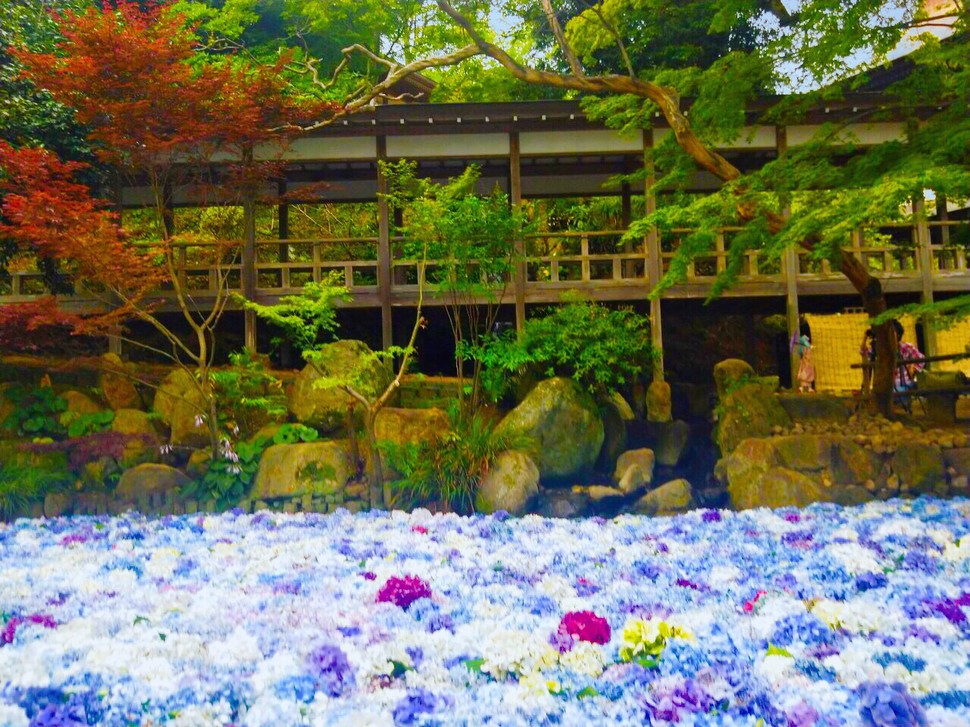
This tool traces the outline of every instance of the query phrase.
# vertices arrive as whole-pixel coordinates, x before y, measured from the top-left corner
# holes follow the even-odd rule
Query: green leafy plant
[[[266,370],[265,362],[246,350],[230,354],[230,368],[211,372],[210,377],[213,384],[218,408],[219,425],[222,431],[245,437],[251,435],[267,424],[284,420],[287,414],[286,401],[281,381]]]
[[[18,384],[7,389],[3,396],[16,406],[3,422],[3,427],[23,437],[59,437],[64,435],[64,428],[59,420],[60,415],[67,410],[67,401],[48,386],[40,387],[29,387]]]
[[[70,479],[66,471],[55,470],[44,466],[40,466],[28,456],[7,457],[0,465],[0,518],[7,520],[24,513],[32,503],[43,500],[47,493],[67,485]]]
[[[243,498],[250,488],[257,472],[262,454],[273,441],[268,437],[260,436],[253,440],[240,442],[233,449],[229,444],[228,440],[224,440],[223,450],[220,457],[210,461],[204,474],[181,490],[181,495],[202,501],[214,500],[219,508],[225,508],[235,504]]]
[[[273,444],[292,444],[302,442],[311,442],[319,440],[319,432],[315,429],[299,423],[289,423],[281,426],[273,436],[272,439]]]
[[[454,407],[450,412],[452,428],[446,433],[430,440],[401,446],[386,442],[379,443],[381,450],[388,458],[392,467],[403,474],[402,479],[392,483],[392,487],[413,504],[437,502],[458,513],[474,512],[479,483],[499,453],[511,449],[530,449],[535,445],[532,441],[520,436],[494,434],[495,422],[481,411],[462,417]]]
[[[60,418],[60,423],[66,427],[67,436],[71,438],[81,437],[91,434],[105,431],[109,429],[115,417],[115,413],[109,409],[103,411],[83,414],[75,412],[67,412]]]
[[[391,192],[388,196],[390,205],[406,211],[403,233],[405,255],[413,259],[425,254],[431,263],[427,269],[427,285],[443,300],[455,344],[459,397],[464,415],[478,408],[480,402],[482,362],[473,352],[492,331],[500,311],[500,304],[513,276],[517,256],[515,243],[524,235],[525,219],[519,208],[510,204],[507,196],[497,189],[487,196],[474,193],[481,174],[477,166],[471,165],[460,175],[445,184],[438,184],[418,176],[416,162],[403,161],[395,164],[383,164],[382,168],[388,176]]]
[[[651,343],[647,319],[629,309],[612,309],[596,303],[571,299],[562,307],[551,309],[545,316],[528,320],[522,337],[518,339],[511,335],[492,337],[471,354],[482,360],[485,370],[483,375],[484,389],[493,400],[498,400],[507,390],[513,379],[531,367],[542,375],[571,377],[594,394],[609,393],[631,384],[651,370],[655,356]]]

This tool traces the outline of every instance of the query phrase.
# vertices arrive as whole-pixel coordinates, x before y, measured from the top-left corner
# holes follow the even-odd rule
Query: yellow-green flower
[[[661,619],[654,617],[646,621],[642,619],[629,619],[623,628],[620,655],[622,661],[631,661],[644,657],[658,659],[666,646],[668,640],[675,638],[693,641],[695,637],[688,630],[679,626],[669,624]]]

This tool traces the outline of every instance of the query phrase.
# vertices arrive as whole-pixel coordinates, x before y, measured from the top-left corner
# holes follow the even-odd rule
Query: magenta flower
[[[376,599],[378,603],[389,602],[406,610],[413,602],[421,598],[430,598],[432,593],[429,585],[417,576],[410,575],[400,578],[391,576],[378,592]]]
[[[36,624],[48,629],[52,629],[56,628],[56,623],[50,615],[33,614],[26,617],[11,617],[6,623],[0,634],[0,646],[7,645],[12,643],[16,634],[18,627],[24,624]]]
[[[605,644],[609,642],[611,635],[611,629],[607,620],[590,611],[582,611],[578,612],[570,612],[564,615],[558,628],[558,634],[571,636],[576,640],[599,644]]]

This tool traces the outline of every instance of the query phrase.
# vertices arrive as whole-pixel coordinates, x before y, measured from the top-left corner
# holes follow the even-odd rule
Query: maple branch
[[[336,68],[330,80],[326,82],[320,80],[318,67],[319,61],[312,59],[305,61],[302,68],[296,67],[291,68],[294,72],[305,74],[309,73],[313,83],[323,90],[329,90],[347,67],[354,54],[358,53],[370,60],[389,69],[382,81],[372,85],[362,84],[358,86],[342,106],[327,118],[300,128],[304,131],[310,131],[330,125],[339,119],[367,109],[373,106],[376,99],[388,97],[386,92],[401,80],[430,68],[435,68],[455,65],[485,51],[477,44],[473,43],[450,53],[421,59],[402,65],[378,55],[360,44],[356,44],[343,49],[343,58]]]
[[[648,99],[657,105],[674,133],[678,143],[695,161],[700,167],[710,172],[723,181],[733,181],[741,176],[740,171],[723,156],[708,148],[694,133],[686,117],[680,109],[679,94],[658,84],[636,78],[612,74],[578,77],[574,75],[539,70],[523,65],[510,56],[505,50],[485,40],[466,17],[459,12],[446,0],[436,0],[439,7],[464,29],[480,52],[494,59],[516,78],[530,84],[595,93],[629,94]]]
[[[550,0],[540,0],[548,25],[560,49],[567,61],[572,72],[577,77],[582,79],[585,75],[582,66],[571,47],[568,43]]]

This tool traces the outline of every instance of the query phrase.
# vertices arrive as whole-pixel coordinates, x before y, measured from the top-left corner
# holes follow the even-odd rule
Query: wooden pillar
[[[256,260],[255,243],[256,234],[255,229],[255,195],[253,189],[246,189],[243,198],[243,245],[241,267],[241,276],[242,294],[248,300],[255,300],[256,276],[255,264]],[[246,310],[244,314],[244,347],[252,353],[256,353],[257,349],[256,332],[256,317],[254,312]],[[252,163],[252,148],[248,147],[243,153],[244,163]]]
[[[386,160],[386,136],[377,136],[377,186],[379,226],[378,253],[378,295],[381,308],[382,326],[382,345],[385,350],[393,345],[391,294],[392,279],[391,274],[390,226],[389,207],[386,197],[387,191],[387,180],[380,163]]]
[[[657,354],[655,361],[653,375],[654,381],[664,381],[663,342],[661,301],[659,297],[650,297],[650,324],[652,345]],[[643,134],[643,160],[645,171],[644,212],[648,215],[656,211],[656,199],[653,193],[654,167],[652,158],[653,136],[653,129],[644,129]],[[651,292],[656,288],[662,275],[659,232],[654,226],[645,239],[646,270],[648,283]]]
[[[278,236],[280,240],[286,240],[290,238],[289,227],[289,206],[285,199],[287,192],[287,181],[285,176],[278,181]],[[289,244],[281,244],[279,247],[279,262],[288,262],[289,258]]]
[[[930,231],[927,219],[924,199],[920,198],[913,201],[913,214],[915,223],[916,241],[920,268],[921,284],[921,303],[925,305],[934,303],[933,272],[933,264],[934,260],[932,252]],[[937,355],[938,350],[934,325],[929,316],[924,316],[922,320],[924,337],[925,354],[929,356]]]
[[[790,342],[800,334],[800,313],[798,297],[798,277],[799,267],[798,252],[793,246],[785,250],[782,260],[783,272],[786,289],[786,313],[788,341]],[[787,128],[779,125],[776,129],[776,150],[779,158],[787,152]],[[799,366],[799,357],[789,344],[789,357],[788,361],[793,391],[797,385],[797,373]],[[786,205],[781,214],[787,220],[790,216],[790,207]]]
[[[524,239],[520,236],[515,242],[515,262],[513,278],[513,286],[515,305],[516,331],[520,336],[524,331],[525,317],[526,252]],[[513,207],[519,207],[522,201],[521,176],[520,143],[518,132],[509,133],[509,178],[510,200]]]

